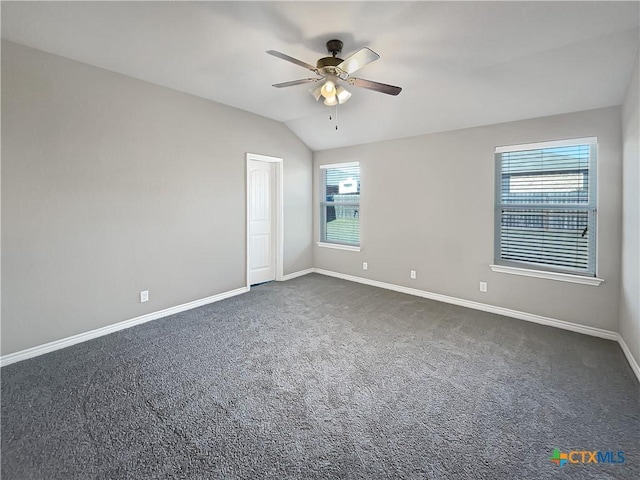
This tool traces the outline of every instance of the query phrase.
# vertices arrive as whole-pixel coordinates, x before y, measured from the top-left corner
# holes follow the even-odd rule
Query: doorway
[[[247,160],[246,180],[247,188],[247,236],[246,245],[247,287],[261,283],[276,280],[281,280],[283,275],[283,190],[282,181],[283,159],[280,158],[248,153]]]

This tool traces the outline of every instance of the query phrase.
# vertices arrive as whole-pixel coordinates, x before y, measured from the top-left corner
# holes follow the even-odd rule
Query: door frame
[[[246,188],[246,236],[245,240],[246,244],[246,269],[245,274],[247,291],[250,290],[250,228],[250,201],[249,197],[250,191],[250,182],[249,169],[250,161],[257,161],[275,163],[275,204],[272,212],[276,215],[275,228],[275,232],[273,232],[273,237],[275,245],[276,281],[283,281],[283,273],[284,241],[283,216],[283,158],[269,156],[251,153],[246,153],[246,170],[245,174],[246,180],[245,184]]]

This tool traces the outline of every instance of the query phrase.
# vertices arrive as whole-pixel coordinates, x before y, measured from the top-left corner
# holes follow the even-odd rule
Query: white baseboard
[[[633,356],[622,336],[618,334],[618,341],[622,349],[625,356],[640,383],[640,366],[636,360]]]
[[[247,287],[242,287],[237,289],[225,292],[155,312],[150,313],[114,324],[72,336],[20,351],[0,357],[0,367],[48,353],[89,340],[144,323],[205,305],[216,302],[244,293],[248,291]]]
[[[285,275],[282,277],[282,281],[286,281],[315,272],[313,268],[309,268],[307,269],[295,272]]]
[[[607,330],[578,324],[506,308],[477,302],[411,288],[377,281],[315,268],[315,272],[320,274],[387,289],[399,292],[478,310],[484,311],[523,320],[545,325],[612,340],[617,340],[619,336],[617,332]]]
[[[506,316],[518,319],[580,333],[615,341],[619,343],[631,367],[640,382],[640,367],[619,333],[613,331],[587,326],[552,318],[492,305],[471,301],[449,296],[378,281],[321,269],[313,268],[315,273],[373,286],[456,305]]]

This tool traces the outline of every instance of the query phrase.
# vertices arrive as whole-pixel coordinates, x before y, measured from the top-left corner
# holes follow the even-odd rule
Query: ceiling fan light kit
[[[334,106],[338,104],[343,104],[348,101],[352,94],[343,87],[342,85],[336,86],[338,82],[337,78],[330,78],[325,81],[325,83],[319,87],[313,88],[309,90],[312,96],[318,101],[320,97],[324,97],[324,104],[328,106]]]
[[[400,87],[358,78],[351,76],[354,72],[380,58],[378,54],[366,47],[362,48],[344,60],[338,57],[342,50],[343,42],[335,39],[327,42],[326,46],[328,51],[332,56],[318,59],[315,67],[307,63],[274,50],[266,51],[271,55],[298,65],[315,73],[318,78],[309,78],[276,84],[272,87],[280,88],[309,83],[319,83],[321,84],[308,90],[317,102],[324,97],[324,104],[331,107],[346,103],[352,96],[351,92],[345,89],[342,83],[396,96],[402,91]]]

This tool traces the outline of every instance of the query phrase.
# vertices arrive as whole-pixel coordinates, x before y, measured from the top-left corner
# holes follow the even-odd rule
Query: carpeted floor
[[[2,479],[251,479],[258,478],[330,479],[427,478],[452,479],[640,479],[639,386],[617,343],[596,338],[313,274],[286,282],[261,285],[249,293],[2,368]],[[553,449],[624,452],[625,462],[558,466],[549,461]]]

